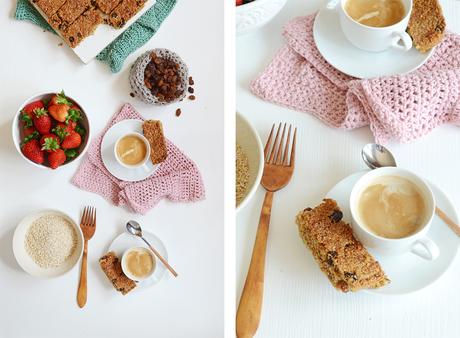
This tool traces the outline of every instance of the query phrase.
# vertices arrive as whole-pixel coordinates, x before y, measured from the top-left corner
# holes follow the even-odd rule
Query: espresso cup
[[[125,168],[134,169],[141,167],[146,164],[150,157],[151,149],[149,141],[145,138],[145,136],[139,133],[135,132],[130,132],[132,133],[125,134],[119,137],[115,143],[114,148],[113,147],[115,157],[118,163]],[[137,138],[143,142],[146,148],[146,153],[144,157],[138,163],[134,164],[128,164],[124,162],[123,161],[119,156],[118,153],[118,148],[121,140],[128,136],[132,136]]]
[[[345,5],[349,0],[331,0],[325,7],[330,10],[337,10],[339,13],[339,18],[342,31],[348,40],[355,46],[363,50],[371,52],[380,52],[392,48],[404,51],[409,51],[412,47],[412,39],[406,31],[409,21],[412,9],[412,0],[401,0],[405,10],[405,16],[398,22],[390,26],[380,27],[367,26],[356,21],[346,12]]]
[[[410,252],[428,260],[435,260],[439,255],[439,248],[432,240],[427,237],[435,212],[435,201],[433,193],[427,183],[422,179],[413,173],[404,169],[393,167],[385,167],[370,171],[362,176],[355,184],[352,189],[349,202],[350,209],[352,217],[352,228],[355,235],[365,246],[370,248],[375,252],[384,255],[395,255]],[[369,229],[361,218],[359,212],[359,205],[362,194],[365,189],[372,185],[377,179],[386,176],[393,176],[407,180],[414,184],[423,199],[425,207],[423,217],[423,221],[415,232],[406,237],[398,238],[388,238],[380,236],[374,233]]]

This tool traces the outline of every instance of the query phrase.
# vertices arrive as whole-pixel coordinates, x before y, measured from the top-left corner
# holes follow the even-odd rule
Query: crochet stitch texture
[[[268,67],[250,84],[252,92],[263,99],[300,111],[311,113],[329,126],[349,130],[369,125],[377,143],[385,143],[391,140],[404,143],[425,135],[438,126],[444,123],[460,124],[460,36],[448,32],[442,43],[438,45],[432,57],[419,69],[409,74],[368,79],[357,79],[344,74],[331,66],[320,54],[315,45],[312,32],[315,14],[305,17],[298,17],[288,22],[283,30],[287,45],[282,47]]]
[[[119,113],[114,115],[104,130],[92,141],[86,157],[81,164],[71,182],[80,188],[100,195],[113,204],[119,206],[127,206],[137,213],[145,214],[158,203],[161,199],[165,198],[174,202],[193,202],[205,199],[205,190],[201,175],[195,163],[181,152],[171,141],[167,140],[168,157],[150,177],[142,181],[136,182],[128,182],[120,180],[111,175],[105,167],[102,161],[100,148],[103,137],[109,128],[120,121],[127,119],[134,119],[143,120],[142,116],[129,104],[125,104]]]

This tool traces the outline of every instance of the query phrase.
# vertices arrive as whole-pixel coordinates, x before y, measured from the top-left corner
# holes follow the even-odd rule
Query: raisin
[[[353,281],[357,281],[358,279],[356,275],[356,273],[346,272],[344,272],[344,275],[346,279],[352,279]]]
[[[308,207],[303,210],[305,211],[310,211],[313,209],[309,207]]]
[[[337,256],[337,252],[335,251],[329,251],[327,254],[327,262],[329,266],[332,266],[334,262],[334,258],[338,257]]]
[[[343,213],[339,210],[334,210],[334,211],[329,217],[332,221],[336,223],[342,220],[343,216]]]

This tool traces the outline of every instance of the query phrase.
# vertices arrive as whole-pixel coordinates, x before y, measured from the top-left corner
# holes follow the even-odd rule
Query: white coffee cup
[[[118,163],[125,168],[134,169],[141,167],[146,164],[146,163],[150,158],[151,149],[149,141],[147,140],[145,136],[137,132],[130,132],[132,133],[125,134],[119,137],[115,143],[113,150],[114,151],[114,155]],[[118,150],[117,152],[118,146],[119,144],[122,139],[128,136],[133,136],[139,139],[145,144],[146,148],[146,154],[142,161],[134,165],[130,165],[123,162],[121,158],[118,155]]]
[[[385,167],[370,171],[362,176],[355,184],[351,192],[349,203],[352,219],[352,226],[354,234],[365,246],[370,248],[377,253],[384,255],[394,255],[404,253],[409,251],[427,260],[435,260],[439,255],[439,248],[433,241],[426,236],[430,228],[435,212],[435,201],[433,193],[427,183],[422,179],[408,170],[394,167]],[[379,236],[370,231],[363,223],[359,216],[358,209],[358,205],[361,194],[373,181],[382,176],[397,176],[408,180],[417,186],[424,200],[426,209],[426,215],[424,224],[413,234],[402,238],[392,239]]]
[[[347,39],[355,46],[363,50],[373,52],[380,52],[390,48],[394,48],[403,51],[409,51],[412,47],[412,39],[406,31],[409,21],[412,9],[412,0],[401,0],[405,8],[406,13],[403,19],[397,23],[390,26],[382,27],[374,27],[361,24],[349,16],[345,9],[345,5],[348,0],[332,0],[327,3],[326,8],[332,10],[336,10],[339,12],[340,24],[343,32]]]

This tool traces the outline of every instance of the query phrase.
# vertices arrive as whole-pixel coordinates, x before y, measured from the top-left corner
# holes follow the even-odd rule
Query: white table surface
[[[458,257],[449,271],[437,282],[426,289],[414,294],[394,297],[370,295],[366,293],[344,294],[335,291],[321,272],[299,238],[294,219],[297,213],[307,206],[316,205],[335,183],[352,173],[365,168],[360,156],[360,151],[363,145],[374,140],[368,127],[353,131],[342,131],[329,128],[311,115],[294,111],[262,101],[249,92],[249,83],[266,66],[283,43],[281,32],[283,24],[293,17],[312,13],[319,8],[322,1],[288,0],[287,5],[275,19],[255,34],[237,38],[237,109],[249,119],[258,131],[264,144],[273,122],[284,121],[292,123],[299,127],[296,164],[296,169],[291,182],[285,189],[276,193],[274,199],[267,252],[263,313],[257,337],[373,338],[458,337],[460,330],[460,289],[458,281],[460,274],[460,261]],[[438,128],[427,136],[408,144],[389,144],[400,166],[408,168],[432,180],[449,195],[455,205],[460,206],[460,157],[457,152],[460,147],[460,128],[446,125]],[[236,266],[237,304],[240,297],[250,259],[264,191],[260,187],[250,204],[237,215],[236,254]],[[449,29],[460,34],[460,2],[446,0],[442,2]]]
[[[1,65],[0,164],[0,338],[77,337],[101,338],[110,337],[179,337],[215,338],[223,335],[223,80],[223,46],[222,1],[204,0],[197,6],[191,1],[181,1],[153,39],[146,45],[129,57],[120,73],[112,75],[106,65],[95,60],[86,66],[67,48],[59,45],[58,38],[29,23],[12,20],[15,1],[1,1],[0,28],[2,39]],[[112,115],[126,102],[130,102],[147,118],[160,119],[169,138],[196,162],[201,170],[207,190],[207,200],[192,204],[184,204],[162,201],[145,216],[135,215],[124,209],[112,206],[98,195],[80,190],[69,183],[79,163],[75,163],[57,172],[37,170],[18,156],[12,142],[10,128],[13,115],[20,104],[34,93],[48,89],[57,90],[62,88],[81,100],[91,115],[93,132],[100,131]],[[89,204],[98,208],[98,224],[95,236],[89,243],[88,302],[82,311],[76,304],[79,266],[65,276],[52,280],[36,279],[23,272],[14,259],[11,246],[13,232],[20,219],[33,210],[41,208],[56,208],[69,213],[76,221],[83,206]],[[156,286],[148,290],[123,296],[115,291],[99,267],[97,259],[105,253],[112,239],[124,230],[124,223],[130,219],[137,219],[142,225],[162,239],[168,250],[171,263],[179,273],[179,278],[168,277]],[[194,79],[197,99],[194,103],[188,100],[163,108],[150,107],[131,97],[128,81],[129,66],[142,52],[155,47],[165,47],[176,51],[186,62]],[[177,107],[182,107],[182,114],[178,119],[174,113]]]

